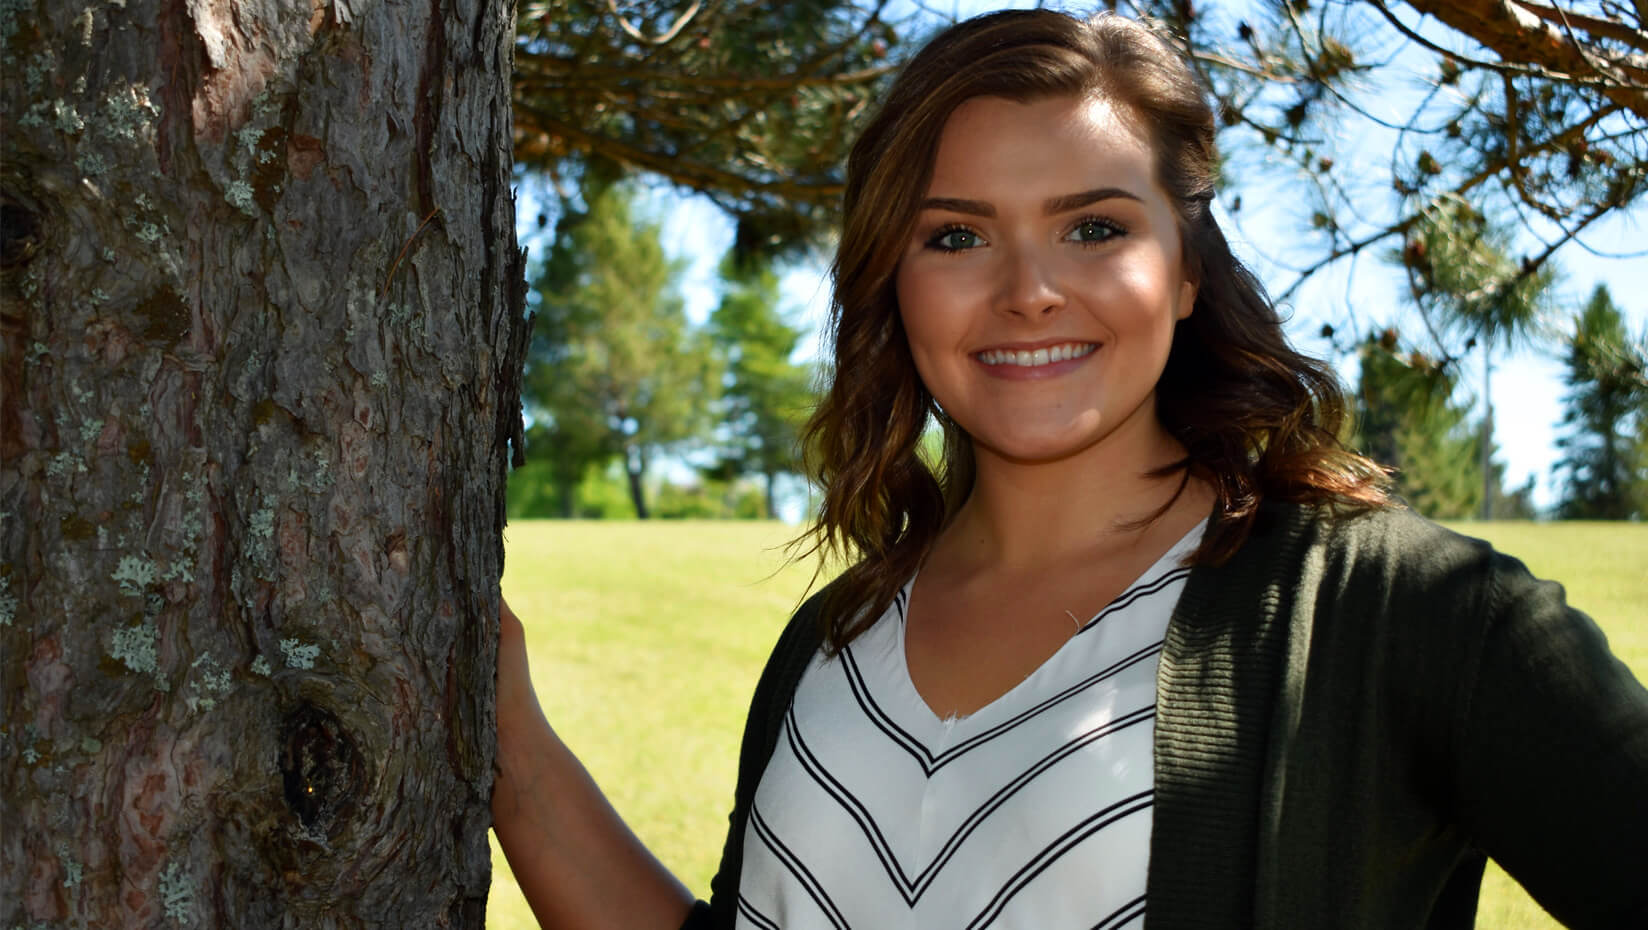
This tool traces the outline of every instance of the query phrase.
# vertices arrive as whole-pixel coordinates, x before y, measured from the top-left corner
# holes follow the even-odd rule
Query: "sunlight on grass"
[[[697,893],[705,896],[725,835],[743,718],[763,659],[811,579],[808,567],[785,565],[781,547],[796,529],[769,522],[571,522],[513,522],[506,531],[505,595],[526,624],[535,684],[548,716],[643,840]],[[1648,526],[1612,524],[1452,523],[1457,531],[1487,539],[1524,562],[1536,574],[1564,581],[1570,599],[1608,632],[1611,645],[1641,678],[1648,678],[1648,571]],[[1559,926],[1492,864],[1484,882],[1477,927],[1495,930],[1543,930]],[[495,844],[488,930],[529,930],[536,925]]]

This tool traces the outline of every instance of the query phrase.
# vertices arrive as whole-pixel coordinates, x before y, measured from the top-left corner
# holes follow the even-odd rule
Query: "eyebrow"
[[[1126,199],[1142,203],[1142,198],[1124,189],[1113,187],[1104,187],[1078,193],[1051,198],[1044,202],[1044,212],[1051,215],[1078,209],[1102,201],[1112,199]]]
[[[1109,199],[1124,199],[1142,202],[1142,198],[1124,189],[1113,187],[1104,187],[1050,198],[1044,202],[1043,209],[1046,214],[1053,215],[1070,211]],[[976,216],[993,217],[997,214],[995,208],[989,202],[956,198],[926,198],[919,205],[920,209],[934,209]]]

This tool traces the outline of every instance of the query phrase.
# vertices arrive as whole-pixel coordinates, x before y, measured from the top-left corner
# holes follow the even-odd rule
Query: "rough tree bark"
[[[519,423],[518,385],[524,346],[522,260],[513,236],[509,92],[513,9],[504,0],[1,0],[0,322],[5,350],[0,372],[0,805],[0,927],[482,927],[489,876],[487,832],[493,754],[492,679],[506,460]]]

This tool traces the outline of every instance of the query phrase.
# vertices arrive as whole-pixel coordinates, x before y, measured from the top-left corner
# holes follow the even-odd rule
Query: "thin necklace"
[[[1072,621],[1075,627],[1074,631],[1071,635],[1072,637],[1081,631],[1082,627],[1082,623],[1073,612],[1067,609],[1065,612]]]

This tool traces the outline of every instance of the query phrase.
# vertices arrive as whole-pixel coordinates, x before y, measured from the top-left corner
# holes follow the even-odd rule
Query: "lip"
[[[1037,380],[1056,376],[1078,368],[1096,353],[1103,344],[1095,341],[1066,339],[1056,339],[1030,343],[1013,343],[994,345],[971,353],[973,359],[988,375],[1009,380]],[[1008,353],[1022,355],[1037,352],[1049,353],[1053,358],[1038,364],[1025,364],[1006,361],[1000,357]]]

